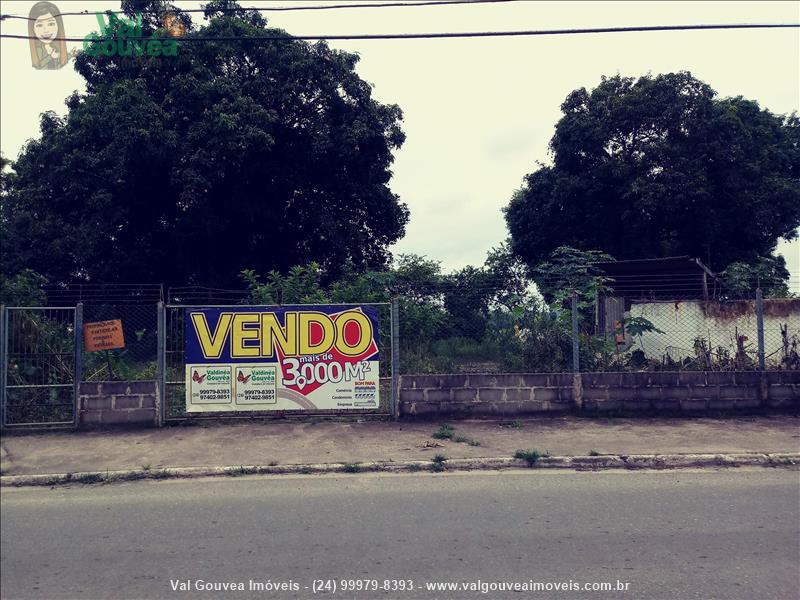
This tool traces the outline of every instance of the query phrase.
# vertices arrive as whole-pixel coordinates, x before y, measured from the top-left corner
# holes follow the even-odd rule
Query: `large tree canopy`
[[[242,268],[285,271],[292,265],[315,261],[332,274],[348,268],[382,268],[390,257],[386,247],[403,236],[409,210],[388,187],[394,150],[403,143],[400,108],[373,100],[370,86],[355,73],[356,55],[297,40],[280,30],[270,29],[258,12],[230,9],[235,3],[217,0],[206,5],[207,24],[197,27],[183,14],[190,38],[281,36],[279,41],[179,42],[177,56],[77,56],[76,69],[87,81],[87,92],[67,98],[68,114],[62,119],[49,112],[41,117],[41,138],[29,142],[14,165],[15,175],[2,203],[3,270],[9,274],[29,267],[55,281],[152,281],[231,286]],[[165,35],[155,14],[144,14],[144,35]],[[134,9],[162,7],[164,2],[126,0],[122,6],[131,17]]]
[[[602,250],[620,259],[648,258],[687,254],[704,259],[717,271],[736,261],[751,263],[773,251],[780,236],[792,240],[800,223],[800,121],[796,116],[780,117],[760,108],[757,103],[740,97],[717,99],[711,87],[684,72],[636,79],[617,76],[603,79],[594,90],[578,89],[567,96],[552,142],[553,165],[541,165],[530,175],[505,210],[513,251],[530,265],[536,265],[560,245]]]

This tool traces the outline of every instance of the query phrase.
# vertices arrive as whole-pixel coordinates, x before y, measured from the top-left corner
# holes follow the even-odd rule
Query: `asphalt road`
[[[0,493],[2,522],[0,564],[2,598],[637,598],[796,599],[800,594],[800,475],[794,470],[748,470],[643,472],[504,472],[500,473],[313,476],[157,481],[61,488],[3,489]],[[350,591],[342,588],[342,580],[404,580],[388,590]],[[426,582],[475,583],[489,592],[426,591]],[[196,581],[244,583],[245,591],[199,591]],[[578,591],[573,586],[617,581],[628,584],[628,591]],[[250,580],[266,585],[282,583],[291,589],[283,591],[250,591]],[[336,581],[337,592],[312,592],[315,580]],[[503,593],[487,586],[503,582],[520,584],[520,591]],[[535,583],[568,586],[560,591],[524,591]],[[173,591],[171,581],[189,582],[190,591]],[[413,585],[413,590],[390,589]]]

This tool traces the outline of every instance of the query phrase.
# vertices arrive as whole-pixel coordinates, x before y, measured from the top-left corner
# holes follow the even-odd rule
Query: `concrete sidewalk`
[[[557,456],[584,456],[594,453],[616,455],[800,453],[800,416],[782,415],[715,419],[608,419],[567,417],[527,419],[513,422],[479,420],[450,422],[455,430],[454,440],[437,440],[432,437],[440,422],[312,422],[276,421],[263,423],[209,424],[146,430],[5,434],[0,441],[3,476],[194,467],[216,467],[246,465],[295,465],[430,460],[436,453],[455,459],[512,457],[517,450],[534,449]]]

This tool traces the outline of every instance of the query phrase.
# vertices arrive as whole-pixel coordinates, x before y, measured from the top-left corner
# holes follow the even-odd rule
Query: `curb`
[[[673,454],[651,455],[546,456],[530,464],[519,458],[483,458],[447,459],[438,471],[497,470],[515,468],[591,470],[619,469],[626,470],[737,467],[779,467],[790,468],[800,466],[800,453],[742,453],[738,454]],[[6,476],[0,476],[0,487],[47,486],[74,484],[94,484],[127,481],[229,476],[233,477],[256,474],[267,475],[384,472],[390,473],[431,471],[432,461],[397,461],[399,462],[330,463],[299,465],[235,466],[217,467],[186,467],[140,470],[96,471],[72,473]]]

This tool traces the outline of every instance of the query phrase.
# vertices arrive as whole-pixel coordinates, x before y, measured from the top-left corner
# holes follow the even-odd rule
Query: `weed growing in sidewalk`
[[[103,482],[104,478],[102,474],[96,473],[84,473],[75,478],[78,483],[85,484],[91,484]]]
[[[150,471],[151,469],[151,464],[149,463],[145,463],[147,464],[143,464],[141,468],[142,468],[143,471]]]
[[[538,460],[543,457],[548,456],[548,453],[541,453],[535,449],[530,449],[528,450],[517,450],[514,455],[514,458],[518,459],[523,460],[527,463],[529,467],[533,467]]]
[[[104,481],[105,484],[111,483],[122,480],[121,476],[118,474],[110,474],[107,470],[106,475]]]
[[[441,472],[446,469],[445,464],[447,460],[447,456],[440,454],[436,454],[432,459],[431,472]]]
[[[452,426],[448,424],[444,424],[431,436],[434,438],[443,440],[448,439],[452,439],[454,435],[454,430]]]
[[[597,451],[593,449],[589,452],[589,456],[600,456],[600,453]]]

